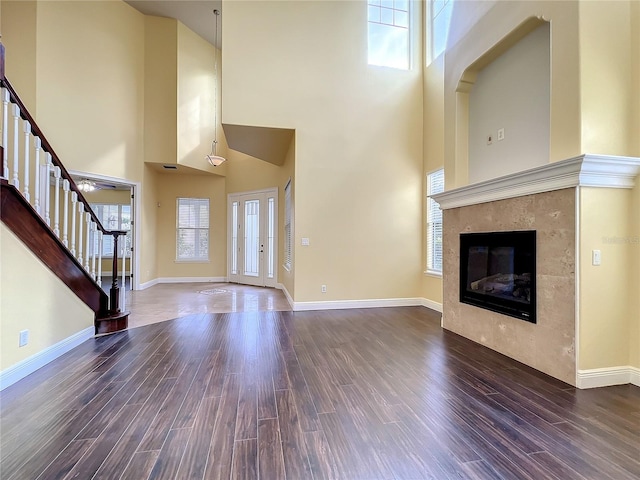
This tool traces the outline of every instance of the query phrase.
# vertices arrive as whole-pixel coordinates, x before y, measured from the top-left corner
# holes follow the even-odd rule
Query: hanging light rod
[[[220,14],[220,10],[214,9],[213,12],[215,16],[214,52],[215,58],[214,64],[215,78],[214,101],[214,139],[211,146],[211,153],[205,157],[209,164],[216,167],[226,161],[226,159],[216,154],[218,141],[217,140],[217,109],[218,87],[218,76],[217,59],[218,55],[215,46],[218,42],[218,19]]]

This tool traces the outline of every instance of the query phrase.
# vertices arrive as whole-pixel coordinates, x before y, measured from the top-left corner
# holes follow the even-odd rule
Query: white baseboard
[[[421,298],[422,302],[421,305],[428,308],[443,314],[443,307],[442,303],[439,303],[425,298]]]
[[[91,326],[63,340],[0,372],[0,391],[22,379],[47,364],[94,336],[95,327]]]
[[[282,283],[278,283],[275,287],[281,290],[282,290],[292,310],[295,310],[294,305],[295,307],[295,302],[286,288]]]
[[[186,283],[224,283],[228,282],[227,277],[160,277],[150,281],[140,284],[140,290],[146,289],[158,284]]]
[[[423,298],[392,298],[390,299],[375,299],[353,300],[324,301],[314,302],[293,302],[292,309],[296,311],[325,310],[340,309],[371,308],[391,307],[404,306],[423,306]]]
[[[581,389],[595,388],[609,386],[625,384],[633,384],[640,387],[640,369],[632,366],[623,366],[619,367],[600,368],[585,370],[578,370],[576,382],[577,387]]]

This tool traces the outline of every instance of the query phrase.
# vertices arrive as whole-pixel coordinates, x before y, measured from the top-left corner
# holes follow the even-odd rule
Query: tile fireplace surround
[[[577,190],[582,187],[632,188],[640,165],[638,158],[584,155],[504,177],[447,191],[434,197],[443,210],[443,327],[479,343],[572,385],[577,385],[577,335],[579,318],[577,312],[579,290],[576,281],[579,230]],[[460,233],[509,231],[514,230],[537,230],[537,324],[531,323],[459,302]]]

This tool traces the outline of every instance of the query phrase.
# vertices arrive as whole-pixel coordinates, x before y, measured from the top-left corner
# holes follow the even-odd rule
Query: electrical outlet
[[[601,264],[601,251],[599,250],[593,250],[592,253],[592,265],[595,266],[600,266]]]
[[[19,334],[19,347],[22,347],[28,344],[29,338],[29,330],[21,330]]]
[[[493,141],[493,134],[492,136],[491,134],[487,136],[487,145],[492,145]]]
[[[304,236],[301,240],[301,245],[304,246],[309,246],[310,244],[309,238],[305,237]]]
[[[502,128],[497,131],[497,140],[500,141],[504,140],[505,136],[505,132],[504,128]]]
[[[322,293],[326,293],[327,291],[327,287],[326,285],[322,285],[321,287],[321,291]]]

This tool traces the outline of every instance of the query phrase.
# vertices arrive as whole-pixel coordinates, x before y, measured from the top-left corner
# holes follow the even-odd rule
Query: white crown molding
[[[578,370],[576,378],[576,386],[581,389],[585,389],[603,387],[630,383],[640,387],[640,368],[629,366],[602,368],[586,370]]]
[[[516,173],[443,192],[433,196],[443,210],[528,195],[581,186],[615,188],[633,188],[635,184],[635,178],[640,172],[640,158],[584,154],[580,156],[564,160]]]
[[[94,336],[95,327],[91,326],[39,352],[0,372],[0,390],[4,389],[29,375]]]

